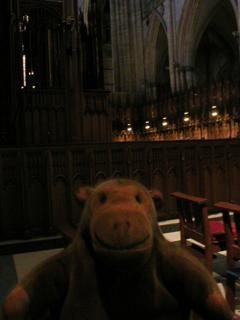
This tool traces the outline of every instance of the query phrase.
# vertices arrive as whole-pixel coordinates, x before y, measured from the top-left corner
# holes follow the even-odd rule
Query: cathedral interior
[[[93,185],[107,178],[127,177],[142,182],[146,187],[160,189],[165,199],[163,208],[158,216],[159,220],[177,217],[176,203],[169,193],[176,191],[207,198],[209,209],[218,201],[240,202],[240,165],[239,142],[240,100],[239,47],[240,4],[233,0],[194,1],[186,0],[171,1],[167,0],[118,1],[110,0],[27,0],[7,0],[0,3],[2,47],[1,72],[0,150],[1,236],[3,240],[47,233],[54,225],[66,222],[73,226],[79,222],[80,210],[73,195],[81,185]]]
[[[2,45],[3,58],[1,62],[1,88],[2,104],[0,117],[1,129],[0,144],[10,146],[34,146],[89,142],[135,141],[236,138],[239,133],[239,7],[237,1],[226,0],[222,1],[214,0],[210,5],[205,1],[157,1],[151,0],[127,2],[120,5],[115,1],[85,1],[81,0],[67,1],[1,1],[1,31],[4,38]]]
[[[62,246],[56,232],[61,229],[63,233],[76,229],[82,211],[74,196],[80,186],[92,185],[109,178],[127,177],[142,183],[148,188],[161,190],[164,198],[163,208],[157,213],[159,223],[177,226],[178,213],[175,200],[169,195],[177,190],[193,196],[206,198],[209,215],[219,214],[213,205],[220,201],[240,204],[240,0],[234,0],[58,0],[0,0],[1,71],[0,144],[0,241],[2,254],[23,253],[26,248],[21,241],[30,241],[37,238],[47,237],[48,248],[58,248]],[[9,241],[20,241],[14,249],[9,247]],[[44,244],[38,250],[47,249]]]

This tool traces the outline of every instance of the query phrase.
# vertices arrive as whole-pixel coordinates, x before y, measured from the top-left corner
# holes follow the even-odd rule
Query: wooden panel
[[[240,169],[238,163],[234,163],[232,167],[231,168],[230,174],[232,175],[231,192],[230,200],[233,202],[240,202]]]
[[[43,181],[37,177],[33,177],[29,182],[27,191],[28,193],[28,216],[27,223],[28,221],[28,226],[32,233],[36,235],[47,234],[49,227],[49,222],[47,202],[47,198],[45,194],[45,186]]]
[[[219,186],[215,188],[214,189],[214,202],[223,201],[227,201],[228,197],[227,186],[226,171],[223,167],[219,165],[216,169],[215,177],[214,181],[216,186]]]
[[[23,209],[24,203],[24,190],[21,178],[21,168],[22,163],[19,154],[16,150],[6,150],[1,153],[0,158],[0,214],[0,240],[9,239],[14,239],[19,238],[24,236],[24,213]]]
[[[25,88],[21,93],[22,95],[22,112],[21,116],[24,120],[24,124],[21,128],[21,133],[22,135],[21,140],[29,145],[33,144],[38,145],[51,143],[54,144],[67,142],[67,134],[66,130],[67,126],[67,116],[65,107],[64,90],[57,90],[53,89],[39,90],[35,89],[33,90]]]
[[[53,223],[67,221],[76,226],[82,210],[76,202],[74,194],[80,185],[92,185],[107,178],[127,177],[141,182],[149,189],[159,189],[164,195],[164,209],[158,213],[160,219],[175,217],[177,210],[175,200],[169,196],[171,192],[179,191],[198,197],[203,197],[207,199],[207,206],[213,206],[214,202],[230,200],[240,202],[240,169],[239,140],[228,140],[170,141],[156,141],[117,143],[100,143],[63,145],[58,147],[12,148],[0,150],[1,171],[0,192],[1,196],[0,205],[1,209],[0,218],[0,225],[2,238],[14,238],[24,234],[26,230],[34,232],[43,231],[48,223]],[[6,231],[11,228],[10,234]]]
[[[71,196],[72,210],[71,217],[69,217],[69,223],[73,226],[77,226],[80,220],[83,209],[83,206],[79,204],[76,200],[75,195],[78,189],[83,186],[86,186],[86,183],[81,175],[76,175],[73,180],[73,189]]]
[[[111,174],[113,177],[117,175],[118,176],[126,176],[125,160],[125,156],[124,149],[120,148],[114,148],[110,151],[112,153],[110,154],[111,160]]]
[[[68,209],[67,196],[68,194],[67,189],[67,185],[66,181],[63,176],[59,176],[55,178],[53,188],[53,215],[52,220],[53,218],[53,224],[56,225],[65,221],[69,221],[69,215],[68,217],[69,212]]]
[[[228,184],[230,194],[229,197],[229,201],[231,201],[240,203],[240,151],[239,153],[240,148],[239,143],[236,142],[232,143],[233,142],[229,143],[227,154],[228,158],[228,166],[229,182],[229,186]]]
[[[203,196],[207,198],[208,199],[207,206],[209,206],[214,203],[213,190],[213,177],[212,170],[210,169],[211,168],[207,166],[203,168],[202,175],[202,185],[204,189],[203,190]]]
[[[1,232],[0,239],[2,240],[23,238],[24,234],[24,221],[22,203],[22,198],[21,189],[17,183],[13,180],[9,179],[3,185],[1,204],[1,213],[0,217],[1,221],[0,226]]]

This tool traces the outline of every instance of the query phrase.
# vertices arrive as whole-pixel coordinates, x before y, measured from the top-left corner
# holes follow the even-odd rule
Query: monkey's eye
[[[139,195],[136,195],[135,197],[136,201],[140,204],[141,203],[141,199]]]
[[[100,199],[101,204],[104,204],[107,200],[107,198],[105,194],[101,194]]]

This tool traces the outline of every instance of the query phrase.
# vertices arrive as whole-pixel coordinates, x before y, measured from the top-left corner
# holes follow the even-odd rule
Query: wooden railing
[[[163,193],[165,201],[162,211],[158,213],[160,220],[174,217],[177,211],[175,201],[170,196],[170,192],[179,191],[195,196],[208,198],[207,206],[211,207],[215,203],[219,201],[240,202],[240,139],[227,139],[223,140],[202,140],[135,142],[123,143],[108,143],[69,145],[53,147],[19,148],[0,148],[0,240],[17,238],[48,233],[52,226],[65,221],[74,226],[78,223],[82,209],[75,199],[74,193],[80,185],[93,185],[100,180],[112,177],[127,177],[142,182],[148,189],[157,188]]]

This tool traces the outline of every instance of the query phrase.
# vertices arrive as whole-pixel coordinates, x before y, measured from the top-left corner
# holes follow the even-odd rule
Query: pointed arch
[[[162,27],[163,31],[167,34],[167,28],[166,24],[161,15],[160,15],[155,11],[154,10],[151,14],[149,22],[147,39],[146,52],[146,80],[150,83],[155,83],[156,67],[157,45],[157,41],[160,27]]]
[[[193,27],[196,22],[195,21],[195,16],[198,8],[200,4],[201,0],[192,1],[190,0],[186,0],[182,11],[182,15],[180,19],[179,26],[179,30],[177,43],[179,44],[179,63],[182,65],[189,65],[190,61],[190,51],[192,43],[192,40],[194,36],[194,32]]]
[[[116,179],[123,178],[124,177],[123,173],[119,170],[116,170],[112,175],[112,179]]]
[[[225,11],[232,11],[235,16],[237,23],[237,6],[235,1],[229,0],[214,0],[210,2],[206,2],[199,0],[194,1],[186,0],[183,7],[182,14],[180,18],[179,25],[179,31],[177,39],[178,46],[179,58],[178,56],[180,66],[185,68],[187,74],[186,79],[189,87],[192,85],[195,79],[194,71],[195,65],[195,59],[197,50],[202,37],[206,29],[209,24],[217,14],[221,8],[229,8]],[[221,21],[219,21],[218,27],[218,31],[224,33],[225,31],[221,26]],[[232,37],[232,36],[228,30],[228,34]]]
[[[94,185],[96,185],[101,182],[106,180],[107,179],[107,175],[103,172],[98,172],[95,177],[94,180]]]

